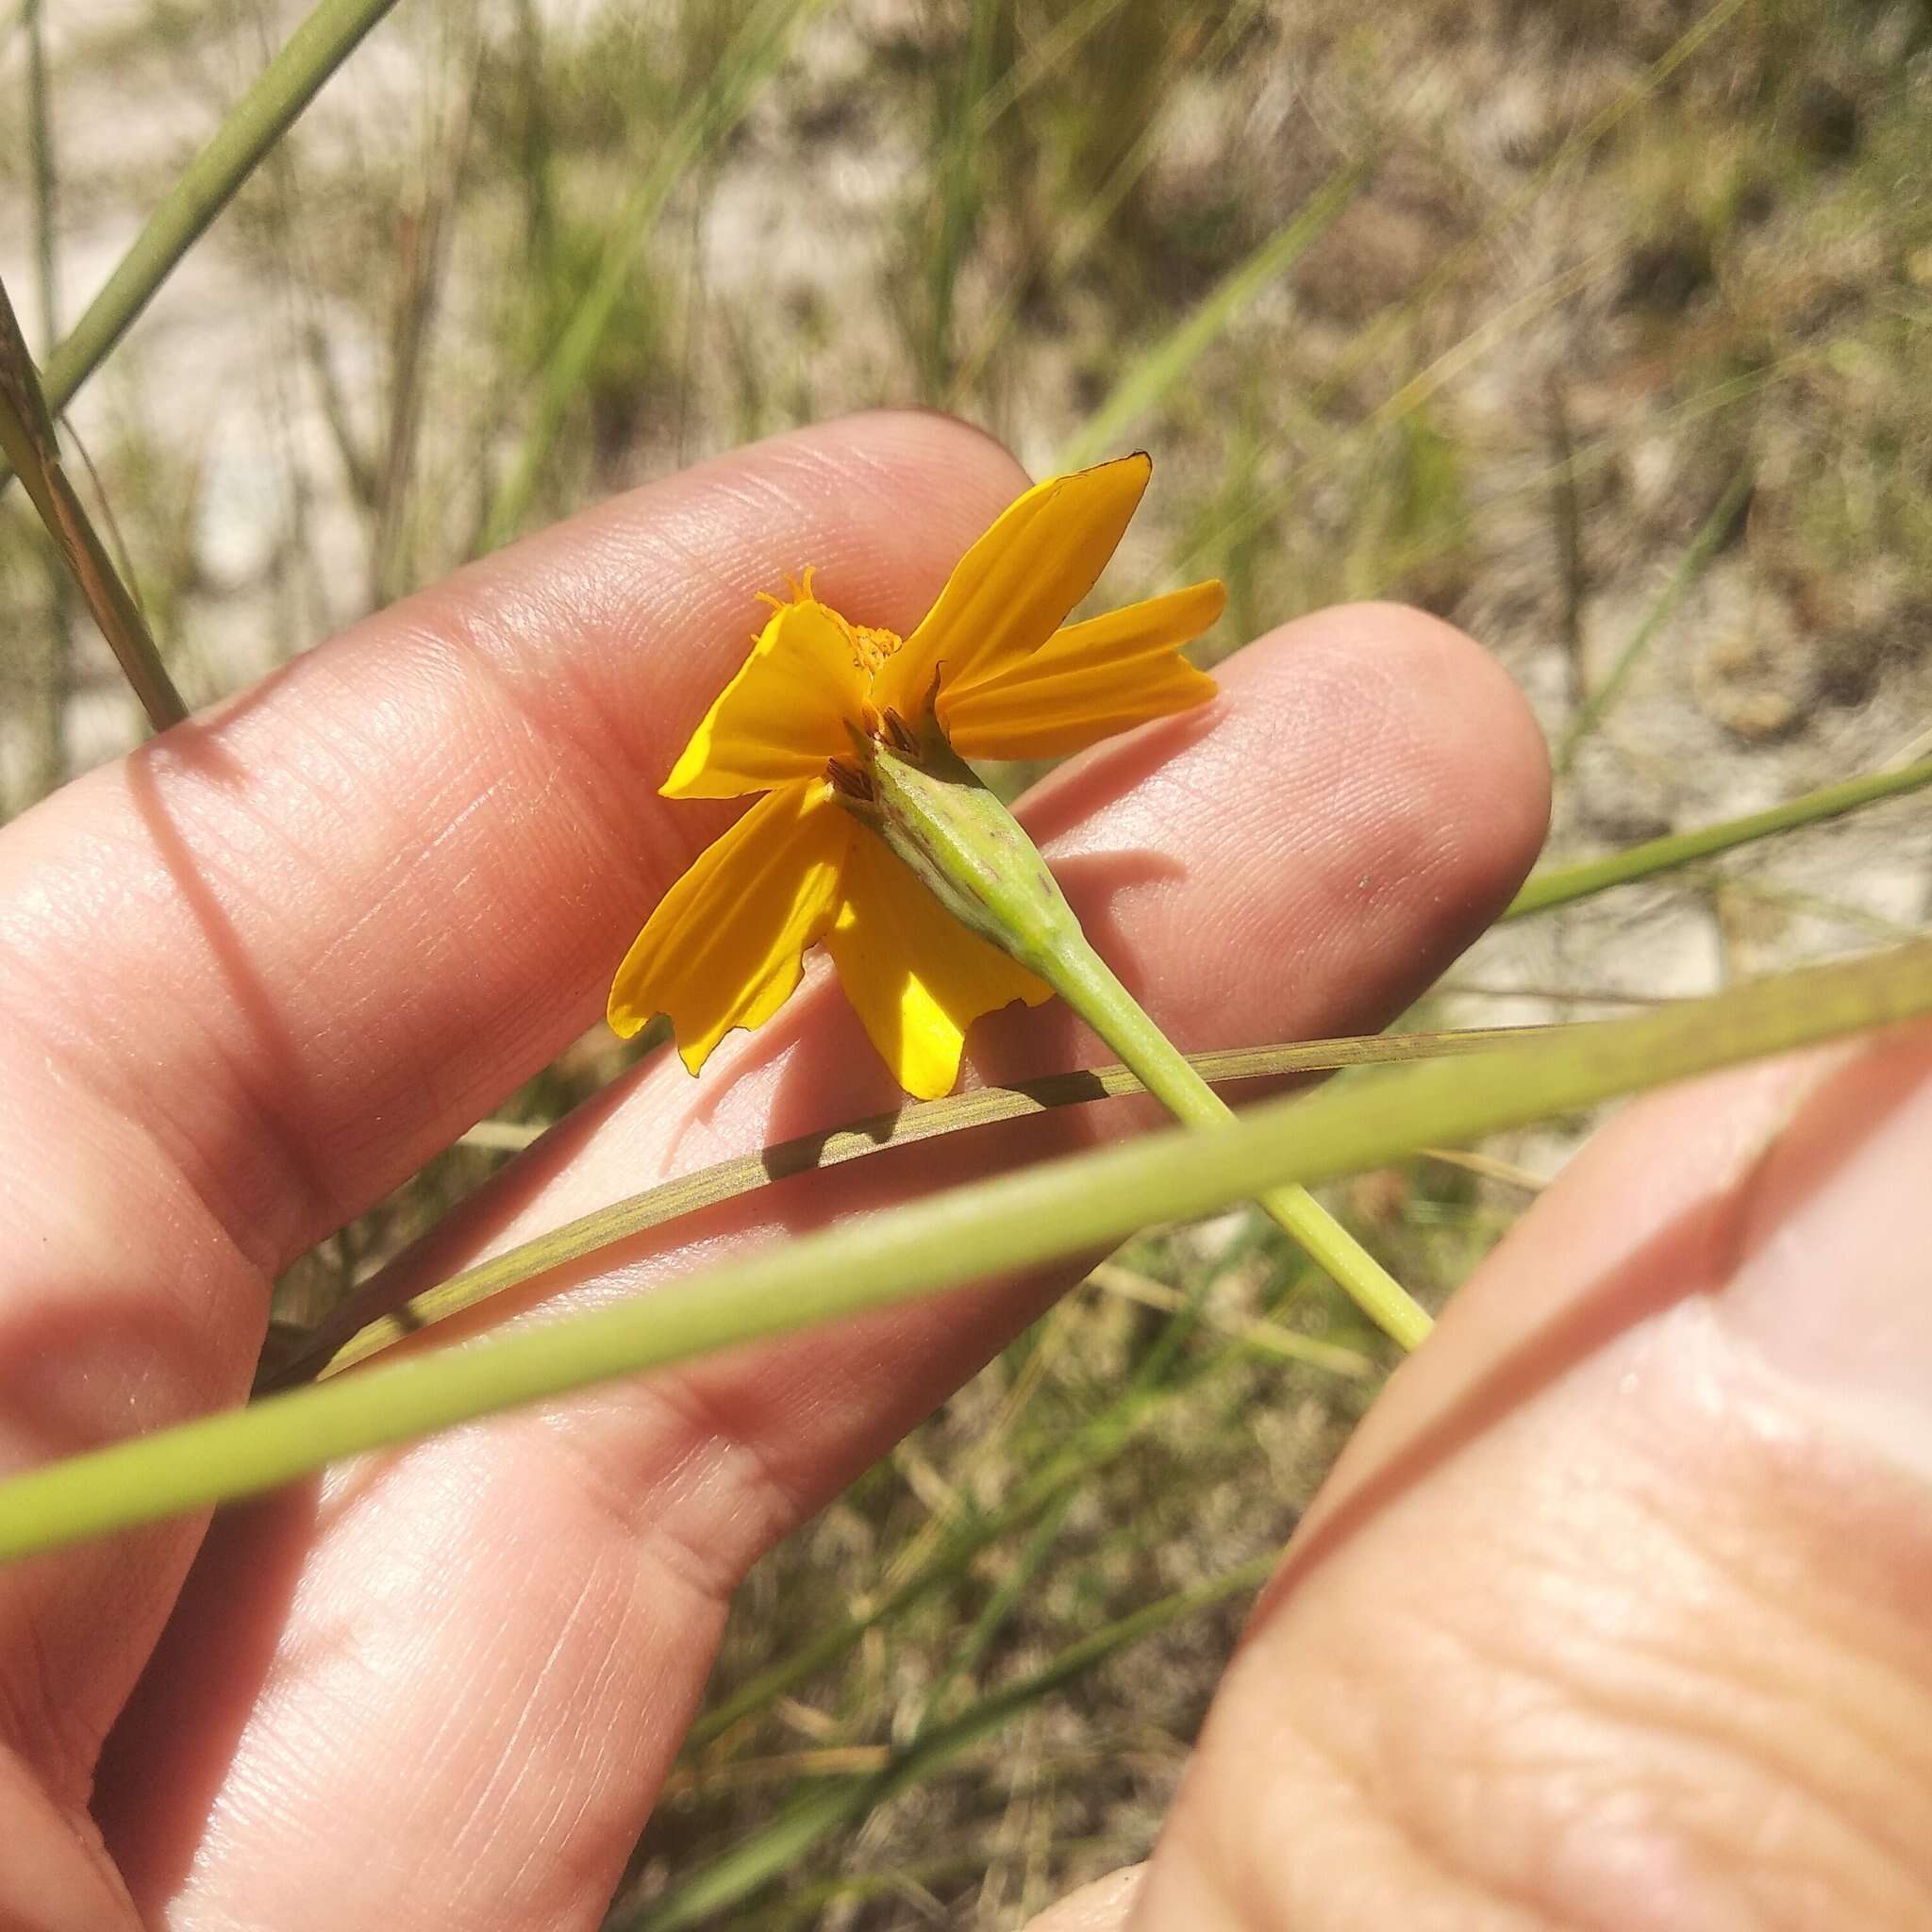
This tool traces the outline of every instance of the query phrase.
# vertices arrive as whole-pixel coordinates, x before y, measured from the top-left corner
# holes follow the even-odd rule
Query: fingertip
[[[1464,907],[1473,933],[1507,903],[1541,849],[1548,824],[1552,771],[1541,731],[1523,693],[1492,654],[1460,629],[1411,606],[1374,601],[1335,607],[1302,618],[1270,634],[1224,669],[1282,681],[1295,706],[1323,714],[1317,725],[1346,742],[1352,759],[1381,775],[1378,796],[1415,857],[1406,871],[1410,887],[1425,884]]]
[[[1408,748],[1417,767],[1444,799],[1479,800],[1496,861],[1503,870],[1526,871],[1541,849],[1547,830],[1552,772],[1547,746],[1524,695],[1492,653],[1459,628],[1418,608],[1375,600],[1339,608],[1326,614],[1342,635],[1354,634],[1397,687],[1419,697],[1427,694],[1403,719],[1410,733]]]

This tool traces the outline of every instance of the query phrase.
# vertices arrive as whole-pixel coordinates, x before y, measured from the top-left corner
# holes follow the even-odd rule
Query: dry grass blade
[[[1237,1341],[1280,1358],[1307,1363],[1350,1377],[1366,1376],[1375,1367],[1368,1355],[1301,1333],[1267,1319],[1226,1313],[1208,1307],[1194,1309],[1201,1321]],[[1188,1295],[1114,1262],[1104,1262],[1090,1272],[1089,1280],[1105,1292],[1165,1313],[1179,1313],[1195,1307]],[[1478,1172],[1491,1173],[1503,1163],[1486,1163]],[[1438,1155],[1462,1163],[1474,1157]]]
[[[136,602],[121,577],[66,475],[50,411],[5,287],[0,285],[0,452],[20,479],[155,730],[159,731],[186,717],[187,710],[162,661]]]

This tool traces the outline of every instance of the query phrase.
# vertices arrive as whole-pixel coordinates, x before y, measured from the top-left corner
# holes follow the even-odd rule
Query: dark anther
[[[874,795],[870,775],[863,771],[834,757],[826,761],[826,777],[835,790],[846,797],[864,803],[871,803]]]
[[[911,758],[919,751],[919,740],[900,715],[889,708],[884,714],[882,722],[886,738],[892,750],[903,757]]]

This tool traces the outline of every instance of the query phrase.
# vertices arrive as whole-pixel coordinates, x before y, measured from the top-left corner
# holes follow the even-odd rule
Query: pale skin
[[[1540,1203],[1384,1395],[1318,1502],[1235,1657],[1151,1861],[1062,1904],[1039,1929],[1908,1926],[1932,1919],[1932,1344],[1921,1194],[1932,1145],[1932,1040],[1923,1033],[1707,1083],[1628,1110]],[[744,649],[758,591],[808,561],[838,608],[903,629],[1024,477],[994,443],[942,418],[869,417],[779,440],[614,501],[359,627],[124,763],[81,780],[0,833],[0,1208],[13,1238],[0,1300],[0,1460],[18,1465],[242,1398],[260,1342],[267,1277],[400,1180],[590,1024],[641,915],[733,808],[662,802],[654,788]],[[1065,1273],[981,1290],[472,1428],[202,1524],[176,1524],[0,1572],[0,1925],[55,1927],[594,1927],[697,1700],[733,1588],[757,1555],[836,1491],[1066,1286]],[[1538,850],[1548,794],[1541,741],[1509,682],[1474,643],[1414,612],[1363,606],[1300,620],[1239,654],[1214,704],[1075,759],[1025,808],[1096,940],[1184,1047],[1363,1029],[1399,1010],[1500,908]],[[880,1107],[887,1078],[823,970],[762,1033],[729,1040],[698,1083],[660,1058],[504,1174],[417,1264],[423,1279],[667,1174]],[[851,1166],[714,1212],[559,1291],[583,1306],[767,1238],[1136,1124],[1122,1108]],[[1062,1010],[987,1020],[968,1045],[977,1077],[1050,1070],[1093,1052]]]

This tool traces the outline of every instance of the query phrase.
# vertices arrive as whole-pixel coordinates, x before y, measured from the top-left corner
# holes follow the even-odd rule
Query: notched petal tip
[[[660,1010],[669,1017],[686,1066],[694,1073],[725,1034],[738,1027],[755,1028],[774,1013],[799,983],[803,954],[816,942],[837,911],[845,851],[858,827],[822,778],[776,790],[760,800],[704,853],[660,901],[615,974],[606,1011],[613,1029],[627,1038]]]
[[[1035,1006],[1053,996],[1047,984],[961,925],[875,835],[861,829],[853,840],[843,885],[843,904],[824,938],[845,992],[875,1047],[904,1091],[919,1100],[941,1097],[956,1085],[966,1033],[974,1020],[1018,1000]]]

